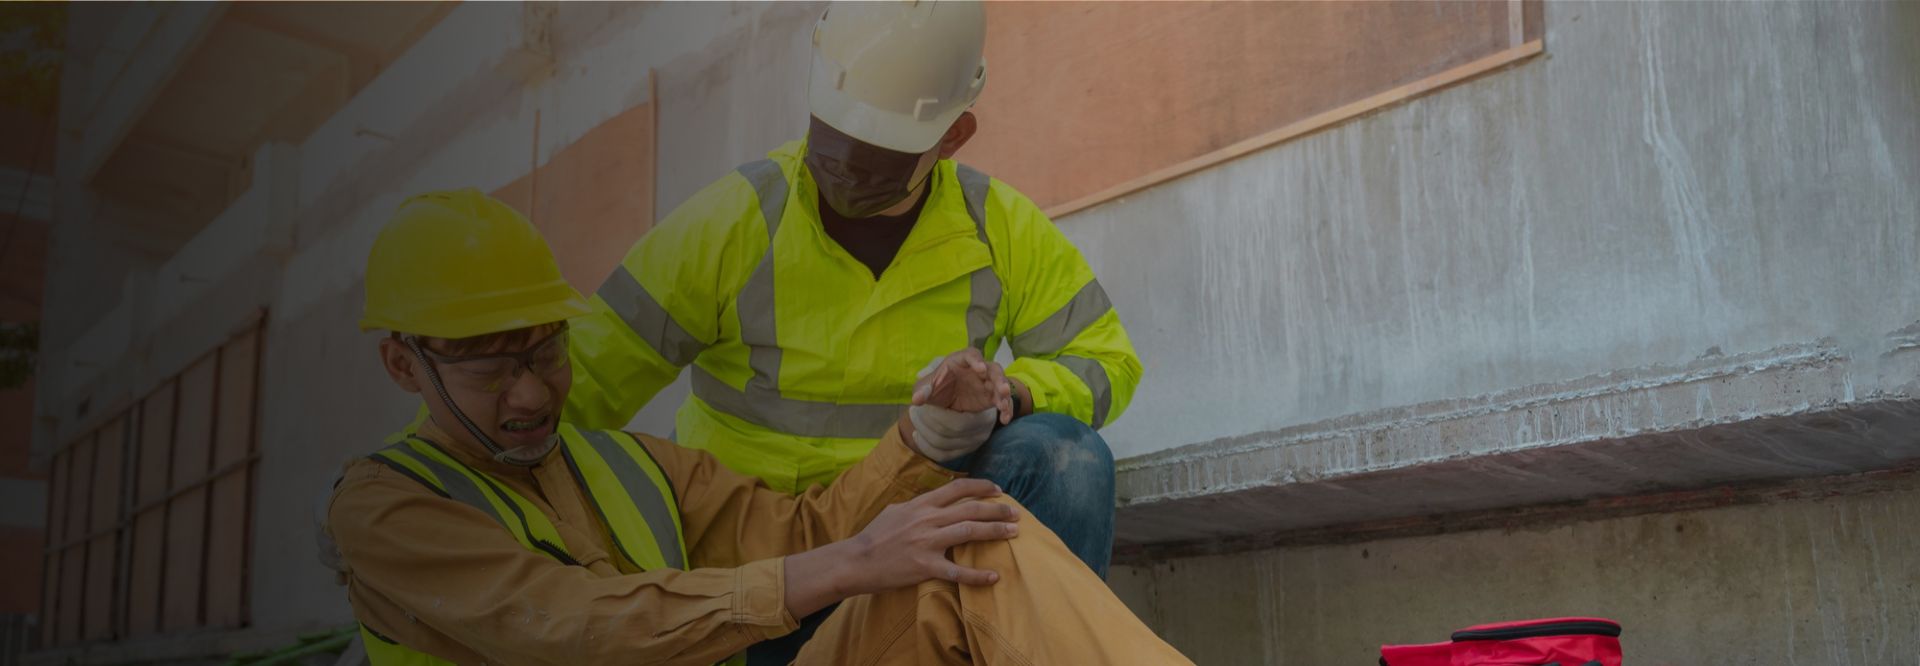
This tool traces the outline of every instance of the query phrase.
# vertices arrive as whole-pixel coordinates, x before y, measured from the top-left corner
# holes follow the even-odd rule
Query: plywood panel
[[[254,448],[253,430],[255,403],[255,386],[258,332],[249,332],[228,344],[220,353],[218,392],[213,468],[220,469],[245,458]]]
[[[69,476],[71,452],[62,452],[55,456],[51,467],[49,499],[49,511],[46,531],[48,549],[64,541],[65,528],[66,492],[70,483]],[[52,645],[56,642],[55,628],[59,623],[59,583],[62,579],[63,559],[58,552],[49,551],[44,557],[45,569],[41,598],[42,618],[41,644]]]
[[[95,433],[90,433],[70,448],[71,466],[68,485],[64,493],[67,502],[62,539],[58,543],[66,543],[85,536],[91,512],[88,501],[91,497],[87,492],[94,460],[94,447]]]
[[[169,489],[168,482],[174,426],[174,405],[175,391],[173,383],[169,382],[149,395],[143,402],[137,446],[137,466],[135,492],[135,505],[144,505],[163,497]]]
[[[988,85],[976,109],[982,130],[959,157],[1018,187],[1046,209],[1100,196],[1139,177],[1226,149],[1236,143],[1350,103],[1515,48],[1538,31],[1538,21],[1511,22],[1510,11],[1539,4],[1486,0],[1474,2],[995,3],[988,6]]]
[[[221,352],[219,391],[214,454],[214,469],[227,470],[212,486],[207,539],[206,624],[212,627],[238,627],[244,622],[244,599],[247,575],[246,558],[250,496],[250,468],[230,469],[241,462],[254,450],[255,385],[258,331],[248,333],[230,342]]]
[[[58,624],[58,585],[61,580],[62,563],[63,558],[43,555],[43,575],[40,583],[41,593],[40,604],[41,608],[40,645],[51,646],[57,644],[56,628]]]
[[[49,511],[47,519],[47,539],[50,546],[62,543],[67,537],[66,525],[68,509],[67,495],[71,487],[70,473],[72,457],[71,450],[56,455],[51,466],[49,493]]]
[[[151,635],[159,629],[160,591],[165,535],[166,506],[151,504],[166,495],[170,463],[175,390],[170,381],[143,400],[139,432],[135,447],[138,456],[136,466],[135,505],[152,507],[133,517],[132,523],[126,617],[129,635]]]
[[[204,528],[207,506],[207,492],[204,486],[182,494],[169,505],[167,516],[168,537],[166,546],[162,603],[162,630],[169,630],[196,627],[200,623],[202,571],[205,533]]]
[[[78,641],[81,637],[86,557],[86,549],[83,545],[62,550],[60,567],[62,578],[60,584],[56,633],[56,644],[70,644]]]
[[[244,620],[244,589],[248,572],[245,562],[247,523],[247,498],[249,471],[244,468],[216,481],[212,486],[207,559],[206,602],[206,624],[211,627],[238,627]]]
[[[171,485],[176,488],[204,477],[210,468],[215,400],[215,388],[218,365],[216,355],[210,355],[188,368],[179,378],[173,458],[171,462]]]
[[[162,630],[197,627],[201,622],[203,569],[208,492],[203,486],[180,494],[169,505],[167,513],[167,533],[162,604]],[[211,355],[189,368],[179,379],[173,461],[171,466],[172,484],[175,488],[204,478],[209,468],[215,401],[216,358]]]
[[[586,294],[596,290],[629,248],[652,224],[655,175],[655,107],[650,103],[634,107],[595,127],[555,154],[537,170],[537,178],[526,175],[492,194],[530,216],[550,243],[568,281]]]
[[[136,636],[150,634],[158,630],[161,576],[166,512],[162,506],[160,510],[145,513],[134,519],[132,533],[133,544],[130,557],[127,620],[129,634]]]
[[[95,446],[95,458],[89,490],[89,534],[115,526],[120,518],[121,501],[123,489],[122,480],[125,460],[124,455],[127,421],[123,415],[110,420],[97,431]]]
[[[123,487],[124,448],[127,425],[126,417],[118,417],[109,421],[97,432],[89,502],[91,515],[88,533],[94,535],[87,543],[87,569],[85,586],[84,625],[82,633],[85,640],[103,640],[113,637],[113,612],[115,608],[118,533],[115,529],[119,520]]]

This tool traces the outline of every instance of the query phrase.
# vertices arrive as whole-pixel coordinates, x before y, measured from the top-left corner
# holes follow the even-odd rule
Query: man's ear
[[[939,159],[950,159],[974,136],[978,128],[978,120],[971,111],[965,111],[954,123],[943,136],[939,145]]]
[[[417,374],[419,368],[416,357],[408,346],[399,340],[390,337],[380,340],[380,353],[383,366],[392,380],[404,390],[410,393],[420,394],[425,380]]]

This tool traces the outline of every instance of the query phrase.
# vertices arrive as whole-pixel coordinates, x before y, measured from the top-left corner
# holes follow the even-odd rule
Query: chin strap
[[[558,420],[555,414],[555,434],[549,436],[536,454],[530,457],[522,457],[514,454],[522,449],[511,451],[504,449],[485,433],[468,417],[451,398],[434,366],[427,357],[416,336],[407,335],[402,338],[421,363],[435,391],[465,429],[492,454],[493,459],[499,462],[519,466],[530,467],[539,465],[558,443]]]

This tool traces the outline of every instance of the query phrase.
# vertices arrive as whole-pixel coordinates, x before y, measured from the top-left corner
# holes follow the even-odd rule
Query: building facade
[[[1117,591],[1177,647],[1204,663],[1368,663],[1380,643],[1436,641],[1458,625],[1547,614],[1619,618],[1636,664],[1889,663],[1920,648],[1920,565],[1901,556],[1920,540],[1920,205],[1920,55],[1908,34],[1920,15],[1914,4],[1498,2],[993,5],[980,138],[959,156],[1030,194],[1085,253],[1127,325],[1147,372],[1128,414],[1103,432],[1121,460]],[[74,9],[62,88],[32,449],[35,473],[48,475],[37,663],[192,661],[281,646],[351,621],[342,591],[314,557],[314,511],[343,462],[368,452],[415,411],[374,362],[374,339],[355,330],[365,253],[388,213],[411,192],[473,186],[522,208],[552,241],[569,281],[590,292],[647,227],[698,188],[804,132],[808,42],[819,4],[483,4],[443,5],[137,5]],[[634,427],[665,433],[684,384],[644,409]]]

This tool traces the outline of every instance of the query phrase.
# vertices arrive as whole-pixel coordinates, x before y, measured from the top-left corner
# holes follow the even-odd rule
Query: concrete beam
[[[77,178],[81,183],[91,179],[98,172],[226,10],[226,5],[218,3],[192,4],[166,4],[161,12],[130,12],[114,30],[108,48],[131,44],[139,45],[124,51],[103,49],[93,70],[95,88],[84,116]]]
[[[1886,469],[1920,457],[1920,332],[1911,327],[1891,335],[1882,349],[1850,353],[1826,341],[1734,356],[1712,356],[1678,367],[1650,367],[1479,396],[1365,413],[1282,430],[1220,440],[1124,460],[1119,467],[1119,542],[1138,545],[1204,541],[1394,519],[1649,493],[1740,482],[1820,476]]]

